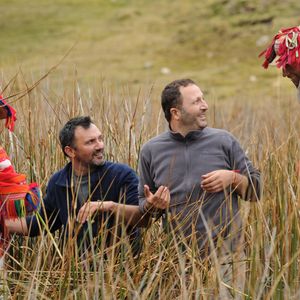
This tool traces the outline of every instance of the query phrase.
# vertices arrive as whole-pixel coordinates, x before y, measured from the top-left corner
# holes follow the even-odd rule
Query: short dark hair
[[[161,97],[161,102],[162,108],[164,112],[166,120],[170,123],[171,117],[170,109],[173,108],[180,108],[182,104],[182,96],[180,92],[180,87],[185,87],[196,83],[193,80],[189,79],[180,79],[172,82],[167,85],[162,92]]]
[[[78,116],[80,117],[76,117],[69,120],[60,131],[59,135],[59,139],[62,150],[65,156],[68,156],[65,151],[64,149],[66,146],[70,146],[74,148],[75,148],[74,141],[75,129],[79,126],[83,127],[85,129],[89,128],[91,124],[93,124],[92,120],[91,120],[90,116]]]

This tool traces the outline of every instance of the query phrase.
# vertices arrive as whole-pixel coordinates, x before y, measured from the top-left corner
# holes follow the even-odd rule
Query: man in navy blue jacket
[[[68,121],[60,132],[59,138],[63,152],[71,160],[65,167],[57,172],[50,178],[43,204],[38,215],[10,221],[6,224],[10,232],[14,232],[32,236],[39,235],[45,222],[51,232],[64,227],[65,237],[75,236],[78,242],[84,242],[88,240],[87,245],[91,244],[90,238],[99,236],[102,228],[112,228],[117,219],[126,225],[127,231],[136,238],[138,234],[137,225],[142,226],[142,214],[138,206],[138,178],[134,171],[126,165],[105,161],[104,156],[104,142],[100,131],[89,117],[77,117]],[[110,234],[106,243],[110,242]]]

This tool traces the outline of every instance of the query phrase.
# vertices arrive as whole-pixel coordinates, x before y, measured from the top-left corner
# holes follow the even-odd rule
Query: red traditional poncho
[[[0,146],[0,259],[3,254],[4,250],[7,246],[9,241],[9,233],[5,225],[5,219],[14,219],[20,217],[24,217],[37,209],[39,205],[41,197],[39,188],[37,183],[26,184],[26,179],[25,175],[16,173],[4,149]]]
[[[31,213],[37,209],[39,205],[41,197],[40,195],[40,191],[36,183],[27,184],[25,175],[16,173],[7,154],[4,149],[0,146],[0,258],[2,257],[5,249],[9,242],[9,234],[5,225],[5,219],[9,219],[23,217]],[[6,119],[6,127],[11,131],[13,131],[16,118],[16,111],[4,101],[0,94],[0,117]]]
[[[23,217],[27,214],[37,209],[40,199],[40,195],[37,183],[26,184],[26,178],[24,174],[16,173],[4,149],[0,145],[0,195],[1,215],[7,218],[12,218]]]

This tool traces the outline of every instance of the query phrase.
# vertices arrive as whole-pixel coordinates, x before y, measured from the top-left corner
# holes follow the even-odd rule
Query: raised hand
[[[161,209],[165,209],[169,207],[170,203],[170,192],[167,186],[160,186],[158,190],[157,190],[154,195],[150,190],[148,185],[144,185],[144,194],[146,198],[146,204],[145,208],[147,209],[154,208]]]

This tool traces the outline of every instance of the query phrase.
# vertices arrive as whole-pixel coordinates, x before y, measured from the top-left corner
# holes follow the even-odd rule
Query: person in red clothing
[[[280,30],[274,37],[271,43],[266,50],[261,53],[260,56],[264,55],[265,59],[263,67],[267,69],[270,63],[272,63],[275,59],[275,63],[278,68],[282,68],[282,73],[283,77],[287,77],[290,79],[297,89],[297,97],[300,102],[300,26],[295,27],[285,28]],[[300,161],[298,161],[296,165],[296,171],[299,178],[300,178]]]
[[[0,146],[0,268],[3,264],[3,257],[9,245],[9,233],[5,225],[5,220],[18,218],[30,214],[38,208],[40,200],[40,192],[37,183],[26,184],[26,175],[17,173],[12,165],[9,157],[4,149]],[[16,118],[16,112],[13,107],[6,103],[6,102],[0,94],[0,119],[6,119],[5,126],[8,130],[13,131]]]

